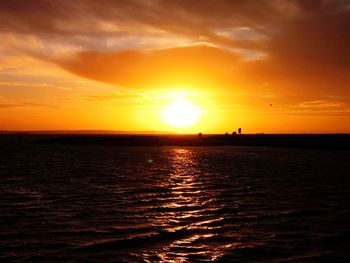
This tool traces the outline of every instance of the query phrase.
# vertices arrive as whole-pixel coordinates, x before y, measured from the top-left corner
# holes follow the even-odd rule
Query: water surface
[[[101,261],[111,260],[130,262],[184,261],[189,262],[205,261],[262,262],[350,262],[350,181],[349,177],[350,165],[349,153],[345,151],[313,150],[303,150],[276,148],[232,147],[153,147],[129,147],[23,145],[19,147],[7,146],[0,150],[0,261],[35,261],[39,262],[56,261]]]

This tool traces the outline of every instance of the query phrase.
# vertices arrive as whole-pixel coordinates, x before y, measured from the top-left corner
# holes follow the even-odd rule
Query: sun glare
[[[201,112],[198,106],[193,103],[187,99],[183,98],[177,98],[170,104],[165,107],[161,113],[162,120],[167,124],[176,128],[183,128],[191,126],[198,122],[201,115]]]

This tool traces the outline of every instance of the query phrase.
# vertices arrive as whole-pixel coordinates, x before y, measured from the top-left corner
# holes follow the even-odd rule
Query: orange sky
[[[218,133],[231,132],[239,127],[248,133],[262,132],[269,133],[350,133],[350,1],[335,0],[311,1],[306,0],[218,1],[203,0],[199,1],[174,0],[170,1],[108,0],[77,0],[73,1],[39,0],[31,1],[1,0],[0,8],[0,130],[70,130],[78,129],[140,131],[154,130],[161,131]],[[189,128],[176,129],[163,122],[160,115],[163,109],[179,96],[186,98],[199,107],[202,113],[199,122]]]

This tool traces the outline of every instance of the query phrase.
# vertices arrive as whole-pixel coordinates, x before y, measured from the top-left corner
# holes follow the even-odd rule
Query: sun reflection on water
[[[201,168],[198,161],[196,161],[196,155],[194,151],[190,149],[172,149],[169,158],[171,159],[172,171],[166,184],[171,193],[172,197],[169,201],[162,206],[167,212],[164,212],[159,219],[169,232],[174,233],[176,238],[163,247],[157,252],[157,256],[164,262],[183,262],[194,256],[211,260],[215,260],[221,257],[224,252],[226,244],[221,247],[217,245],[215,247],[210,245],[210,239],[215,239],[217,234],[213,230],[221,227],[215,226],[215,222],[219,222],[225,218],[211,213],[210,203],[214,201],[215,197],[212,192],[208,191],[207,187],[203,181]]]

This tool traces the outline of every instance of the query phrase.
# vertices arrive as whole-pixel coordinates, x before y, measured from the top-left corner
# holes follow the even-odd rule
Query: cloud
[[[137,88],[154,88],[169,87],[169,85],[181,86],[198,86],[211,84],[216,85],[231,78],[235,66],[242,58],[237,54],[218,48],[202,45],[192,46],[163,49],[149,50],[145,51],[131,50],[116,52],[100,52],[94,51],[78,53],[75,57],[71,57],[54,61],[68,71],[77,75],[87,78],[122,86]]]
[[[36,103],[22,102],[1,102],[0,100],[0,108],[9,108],[26,107],[48,107],[53,108],[51,107],[56,107],[58,106],[52,105],[40,104]]]
[[[308,44],[316,48],[311,52],[317,52],[317,48],[331,49],[335,45],[344,45],[348,39],[349,26],[349,1],[340,0],[300,1],[296,0],[282,1],[275,0],[237,1],[224,0],[215,2],[209,0],[195,1],[176,0],[170,1],[148,0],[150,1],[128,0],[113,1],[109,0],[101,0],[97,2],[92,0],[61,1],[55,0],[36,0],[32,1],[10,0],[2,0],[0,4],[0,29],[4,32],[31,34],[43,37],[72,37],[76,38],[89,37],[104,39],[111,37],[122,39],[137,35],[140,39],[155,36],[161,36],[165,37],[172,33],[186,36],[194,41],[203,40],[220,45],[241,48],[257,49],[271,51],[270,47],[281,46],[286,48],[295,47],[289,51],[301,52],[308,48]],[[241,29],[248,29],[244,38]],[[329,43],[335,38],[340,41],[336,43]],[[294,46],[296,39],[300,45]]]
[[[296,107],[305,109],[312,108],[318,108],[329,109],[334,108],[332,109],[338,108],[342,108],[346,105],[345,104],[344,102],[338,102],[321,100],[318,100],[314,101],[307,101],[303,102],[296,106]]]
[[[56,108],[60,106],[54,105],[44,104],[31,102],[15,100],[13,99],[7,99],[0,96],[0,109],[18,108],[18,107],[22,108],[23,107],[41,107],[52,108]]]
[[[258,94],[274,94],[273,98],[269,96],[262,96],[266,99],[283,100],[286,96],[290,101],[291,97],[299,97],[303,100],[308,99],[315,99],[321,96],[336,96],[346,97],[349,93],[349,75],[346,69],[339,69],[332,65],[316,64],[309,62],[302,62],[291,65],[286,65],[282,62],[277,62],[270,58],[266,58],[262,60],[248,60],[239,53],[217,47],[201,45],[163,49],[159,49],[143,51],[137,50],[130,50],[115,52],[107,52],[89,51],[79,53],[75,56],[54,61],[64,69],[74,74],[82,77],[125,87],[143,89],[152,88],[187,87],[226,92],[231,91],[244,90],[249,93]]]
[[[74,94],[63,96],[57,96],[56,99],[65,100],[80,100],[90,102],[113,102],[111,103],[117,102],[119,106],[120,104],[137,105],[142,104],[144,97],[138,94],[134,93],[126,93],[106,92],[102,92],[104,93],[85,94],[77,93],[79,94]]]
[[[323,116],[331,115],[344,116],[350,116],[350,108],[348,104],[346,102],[337,100],[331,100],[327,99],[329,100],[324,100],[304,101],[299,103],[295,105],[291,105],[289,108],[289,113],[298,114],[308,114],[308,115],[317,113],[318,114],[322,113]]]
[[[32,43],[33,48],[29,53],[45,60],[53,61],[65,70],[82,77],[132,88],[145,87],[149,88],[167,86],[170,80],[179,85],[205,85],[214,89],[234,89],[239,86],[260,94],[260,88],[263,83],[269,82],[269,93],[277,94],[278,99],[284,96],[295,97],[300,96],[301,101],[322,95],[350,97],[350,50],[347,45],[350,41],[350,2],[346,0],[290,0],[286,1],[272,0],[213,1],[209,0],[194,1],[178,0],[167,1],[111,0],[83,0],[69,1],[47,0],[24,1],[16,0],[1,0],[0,5],[0,32],[15,36],[13,41],[23,50],[28,50],[32,47],[25,43]],[[52,58],[55,53],[62,50],[72,50],[75,54],[68,58],[60,56]],[[19,41],[29,37],[34,38],[33,42]],[[197,45],[204,42],[212,46]]]

